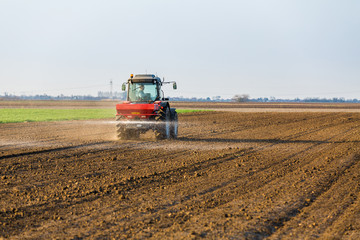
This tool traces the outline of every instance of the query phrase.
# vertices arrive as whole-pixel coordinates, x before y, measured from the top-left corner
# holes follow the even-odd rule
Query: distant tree
[[[248,102],[249,100],[249,95],[247,94],[243,94],[241,95],[235,95],[232,99],[232,101],[237,102]]]

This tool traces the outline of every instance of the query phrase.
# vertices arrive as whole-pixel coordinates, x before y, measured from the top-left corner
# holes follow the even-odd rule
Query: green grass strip
[[[53,109],[16,109],[0,109],[0,123],[5,123],[28,122],[51,121],[75,120],[100,119],[114,117],[115,113],[115,109]]]
[[[116,113],[115,109],[24,109],[8,108],[0,109],[0,123],[6,123],[29,122],[36,122],[53,121],[76,120],[102,119],[114,118]],[[202,111],[204,110],[194,110],[180,109],[176,111],[179,113],[185,113]]]

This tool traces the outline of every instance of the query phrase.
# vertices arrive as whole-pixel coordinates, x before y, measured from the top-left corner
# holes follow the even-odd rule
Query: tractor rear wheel
[[[170,121],[171,121],[170,109],[167,107],[164,109],[160,109],[159,112],[158,116],[156,116],[155,120],[158,122],[157,127],[155,133],[155,135],[158,140],[163,139],[169,139],[170,137],[171,131],[170,127],[171,123]]]
[[[123,140],[135,139],[133,140],[139,139],[140,135],[140,133],[138,130],[134,129],[126,129],[126,124],[129,122],[125,117],[121,116],[117,116],[116,119],[117,122],[116,127],[117,135],[118,139]]]
[[[172,112],[171,123],[171,137],[175,139],[177,138],[178,134],[178,115],[176,111],[174,111]]]
[[[129,138],[129,134],[127,130],[125,128],[124,120],[123,116],[117,116],[116,119],[116,130],[118,139],[123,140],[125,140]]]
[[[132,139],[136,140],[140,138],[140,132],[136,130],[127,130],[128,138],[128,139]]]

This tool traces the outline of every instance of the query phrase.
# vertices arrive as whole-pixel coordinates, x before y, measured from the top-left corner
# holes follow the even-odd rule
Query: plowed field
[[[264,239],[314,239],[319,237],[325,239],[360,239],[360,113],[329,112],[257,113],[225,112],[200,112],[179,115],[179,138],[175,140],[154,141],[150,132],[140,140],[120,141],[115,139],[115,126],[111,120],[0,124],[0,237],[14,239],[170,239]]]

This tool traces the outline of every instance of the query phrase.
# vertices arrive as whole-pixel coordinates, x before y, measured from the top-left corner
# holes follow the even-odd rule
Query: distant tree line
[[[62,95],[54,96],[50,96],[46,94],[38,95],[21,95],[19,96],[10,94],[6,96],[0,96],[0,99],[3,100],[102,100],[102,98],[89,95],[74,95],[68,96]]]
[[[171,101],[175,101],[190,102],[231,102],[231,99],[224,99],[218,96],[210,98],[210,97],[203,98],[189,97],[191,98],[183,97],[168,97]]]
[[[168,97],[172,101],[177,101],[200,102],[292,102],[325,103],[327,102],[332,103],[360,103],[360,100],[355,98],[354,99],[336,98],[308,98],[302,99],[298,98],[292,99],[279,99],[274,97],[254,98],[250,98],[248,94],[238,94],[230,99],[225,99],[220,96],[207,97],[203,98],[189,97]],[[110,92],[98,92],[98,96],[84,95],[76,95],[66,96],[62,94],[57,96],[50,96],[46,94],[38,95],[22,95],[18,96],[13,94],[6,94],[2,96],[0,94],[0,100],[15,100],[19,99],[26,100],[102,100],[107,99],[126,100],[126,93],[115,92],[111,94]]]
[[[231,100],[231,101],[236,102],[298,102],[317,103],[321,103],[319,102],[327,103],[325,102],[334,103],[360,103],[360,100],[355,98],[354,99],[336,98],[328,98],[330,99],[324,98],[308,98],[302,99],[298,98],[292,99],[279,99],[274,97],[266,98],[268,97],[262,98],[255,98],[251,99],[248,94],[236,94]]]
[[[249,99],[250,102],[297,102],[316,103],[360,103],[360,100],[355,98],[354,99],[336,98],[328,98],[330,99],[324,98],[308,98],[302,99],[298,98],[292,99],[279,99],[272,97],[268,98],[263,98]]]
[[[98,97],[104,99],[120,99],[124,100],[126,97],[126,92],[112,92],[104,91],[106,92],[100,91],[98,91]]]
[[[243,94],[241,95],[235,95],[232,99],[232,101],[237,102],[248,102],[249,100],[249,95],[247,94]]]

